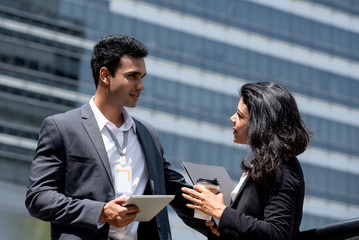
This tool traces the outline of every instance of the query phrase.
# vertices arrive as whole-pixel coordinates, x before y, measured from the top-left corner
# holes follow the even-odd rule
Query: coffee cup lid
[[[219,183],[217,179],[218,178],[210,179],[200,178],[197,180],[197,184],[199,182],[203,182],[208,183],[214,185],[219,185]]]

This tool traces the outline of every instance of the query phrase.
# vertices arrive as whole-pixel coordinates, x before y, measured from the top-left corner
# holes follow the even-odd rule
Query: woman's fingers
[[[182,188],[182,191],[188,194],[182,194],[183,197],[190,201],[194,203],[196,205],[191,204],[187,204],[188,207],[194,209],[200,209],[203,204],[202,200],[201,195],[200,193],[194,190],[187,188]]]
[[[196,204],[198,205],[196,206],[198,206],[202,205],[202,201],[199,199],[186,194],[182,194],[183,197],[192,202]]]
[[[210,227],[213,226],[214,226],[214,222],[213,222],[210,220],[206,220],[205,225]]]
[[[194,185],[193,187],[197,192],[201,193],[206,190],[209,190],[207,188],[201,185]]]
[[[220,232],[216,229],[215,224],[215,223],[210,220],[207,220],[205,224],[207,226],[209,226],[213,234],[218,235],[216,236],[220,236]]]
[[[198,191],[188,188],[185,187],[181,188],[182,191],[195,197],[199,197],[200,193]]]
[[[215,228],[213,226],[209,227],[211,228],[212,233],[218,236],[219,237],[220,236],[220,232]]]

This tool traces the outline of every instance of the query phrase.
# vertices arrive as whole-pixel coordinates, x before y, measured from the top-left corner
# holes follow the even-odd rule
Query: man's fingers
[[[118,228],[124,227],[128,225],[133,222],[134,222],[134,218],[128,218],[124,219],[126,218],[117,217],[115,222],[112,224],[110,224],[116,227],[120,227]]]
[[[129,199],[127,198],[117,198],[111,201],[115,202],[114,203],[122,205],[123,204]]]
[[[135,205],[129,205],[131,206],[126,206],[124,207],[128,210],[126,210],[126,214],[131,214],[136,213],[136,215],[139,211],[139,208]]]
[[[120,216],[120,215],[116,217],[117,222],[118,221],[123,221],[121,222],[127,221],[131,221],[131,220],[133,221],[137,215],[137,213],[131,213],[127,214],[124,214],[126,215]]]

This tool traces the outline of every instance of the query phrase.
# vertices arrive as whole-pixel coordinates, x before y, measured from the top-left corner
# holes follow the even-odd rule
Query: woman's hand
[[[209,226],[213,234],[217,235],[218,237],[220,236],[220,232],[216,229],[215,224],[215,223],[210,220],[207,220],[205,224],[207,225],[205,226]]]
[[[184,192],[188,194],[182,194],[184,198],[185,198],[194,203],[195,204],[187,204],[187,207],[199,210],[206,214],[219,219],[222,215],[223,212],[226,207],[226,205],[224,205],[223,195],[221,192],[217,194],[212,193],[212,192],[205,187],[200,185],[196,185],[195,184],[194,189],[184,188],[180,189]]]

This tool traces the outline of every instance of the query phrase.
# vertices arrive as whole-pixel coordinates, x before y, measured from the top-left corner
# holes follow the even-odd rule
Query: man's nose
[[[142,91],[146,88],[145,87],[142,79],[140,79],[137,84],[136,86],[137,90]]]

